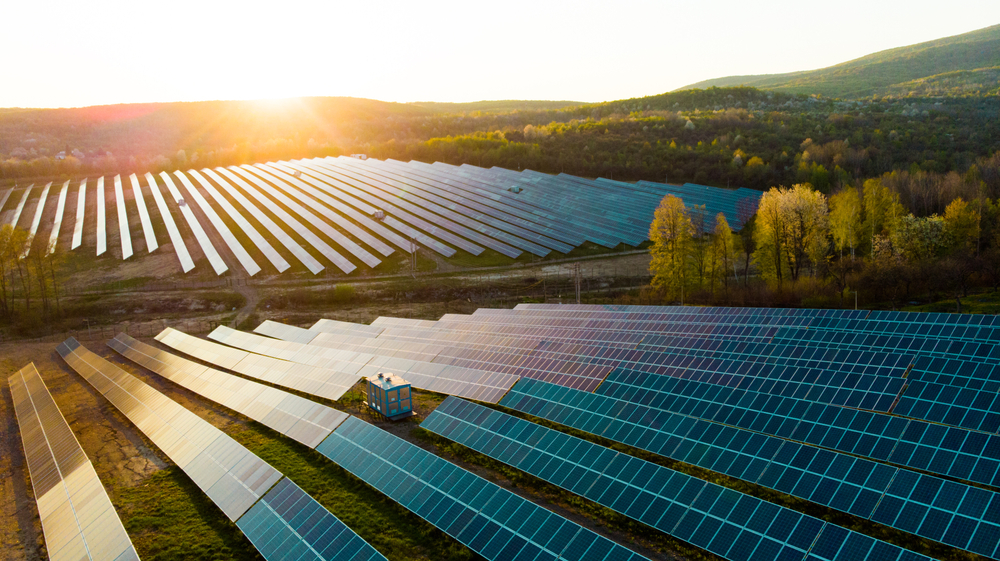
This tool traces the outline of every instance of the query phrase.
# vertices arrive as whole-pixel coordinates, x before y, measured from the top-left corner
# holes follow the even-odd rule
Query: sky
[[[1000,3],[996,0],[951,0],[944,5],[922,1],[843,0],[836,2],[714,0],[710,2],[664,0],[449,2],[341,1],[313,2],[295,0],[261,3],[216,2],[211,0],[161,2],[56,0],[33,2],[11,0],[4,5],[4,27],[0,40],[5,66],[0,87],[0,107],[74,107],[117,103],[279,98],[303,96],[349,96],[401,102],[542,99],[596,102],[659,94],[702,80],[736,74],[777,73],[820,68],[876,52],[1000,24]]]

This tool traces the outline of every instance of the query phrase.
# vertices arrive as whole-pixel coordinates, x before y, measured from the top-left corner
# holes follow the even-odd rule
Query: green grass
[[[224,514],[179,468],[172,466],[152,474],[141,486],[121,489],[115,505],[140,558],[146,561],[203,560],[263,560],[245,536]]]
[[[969,314],[1000,314],[1000,292],[984,292],[980,293],[972,293],[967,297],[961,298],[962,313]],[[957,313],[957,303],[954,297],[940,300],[932,303],[913,305],[899,308],[903,311],[918,312]]]

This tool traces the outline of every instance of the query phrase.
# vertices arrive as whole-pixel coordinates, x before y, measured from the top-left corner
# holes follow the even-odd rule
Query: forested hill
[[[886,50],[833,66],[816,70],[780,74],[733,76],[711,79],[686,86],[678,90],[734,86],[742,85],[795,94],[820,94],[824,96],[842,98],[858,98],[888,95],[904,96],[915,89],[919,95],[944,95],[997,92],[997,73],[995,67],[1000,66],[1000,24],[984,29],[914,45]],[[946,74],[952,83],[945,89],[925,90],[920,81],[931,78],[940,78]],[[955,71],[973,71],[956,75]]]

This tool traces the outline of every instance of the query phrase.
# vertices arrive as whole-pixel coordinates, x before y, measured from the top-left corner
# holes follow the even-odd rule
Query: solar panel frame
[[[376,208],[372,206],[364,199],[365,195],[351,186],[336,179],[328,173],[321,172],[293,161],[287,162],[280,162],[267,164],[288,173],[293,173],[297,172],[311,176],[321,183],[313,183],[328,194],[365,212],[374,214]],[[427,247],[446,257],[451,257],[456,253],[455,249],[403,222],[388,214],[394,207],[385,205],[386,217],[381,221],[388,227],[412,239],[416,239],[422,246]],[[409,242],[404,244],[403,250],[409,252]],[[347,193],[358,193],[358,198]],[[404,218],[409,214],[401,213]]]
[[[233,182],[241,187],[261,204],[267,208],[343,272],[348,274],[357,268],[356,266],[303,225],[290,214],[271,202],[260,190],[265,184],[255,176],[236,166],[228,168],[216,168],[217,172],[230,179],[237,179],[234,172],[252,183],[251,185],[241,180]]]
[[[134,339],[126,334],[120,333],[107,345],[126,358],[191,391],[248,417],[311,448],[316,446],[347,418],[348,414],[308,400],[288,392],[235,376],[165,352]]]
[[[342,223],[347,223],[341,217],[312,198],[307,196],[297,189],[263,169],[245,164],[241,168],[256,175],[264,181],[256,183],[270,195],[291,209],[314,227],[343,248],[370,267],[377,267],[381,260],[336,229],[295,200],[300,201],[314,209],[332,222],[343,228]],[[369,234],[362,232],[367,240],[381,248],[390,249],[384,243]]]
[[[232,197],[243,206],[243,208],[284,246],[314,275],[326,268],[294,240],[280,227],[226,180],[213,170],[206,168],[200,171],[216,182]],[[229,178],[242,183],[242,180],[230,175]],[[225,171],[220,168],[219,172]]]
[[[829,524],[787,508],[774,505],[724,487],[494,410],[450,396],[421,423],[421,427],[615,511],[721,556],[731,558],[771,557],[753,550],[730,553],[735,543],[730,539],[720,539],[719,532],[727,524],[743,531],[757,532],[784,556],[801,559]],[[753,504],[755,512],[768,518],[745,517],[741,503]],[[754,546],[760,552],[765,541]],[[885,544],[890,550],[902,548]]]
[[[33,185],[29,185],[25,190],[18,204],[15,209],[14,213],[9,224],[13,227],[16,227],[27,201],[30,194],[33,188]]]
[[[122,249],[122,259],[126,260],[133,255],[133,250],[130,235],[127,212],[125,203],[122,183],[120,175],[115,175],[114,180],[114,191],[115,195],[120,236],[120,241]]]
[[[56,213],[53,220],[53,225],[50,234],[49,240],[46,247],[46,254],[50,255],[54,253],[61,228],[66,204],[68,189],[70,181],[68,179],[61,188],[57,201]],[[2,204],[0,204],[0,209],[2,209]]]
[[[240,263],[248,275],[252,277],[262,269],[249,254],[225,223],[193,184],[188,177],[179,170],[175,170],[173,175],[179,180],[219,234],[223,241]]]
[[[158,244],[143,194],[140,183],[135,173],[129,176],[130,183],[139,214],[141,226],[146,244],[147,253],[151,253],[158,248]]]
[[[230,370],[256,379],[336,401],[354,386],[361,378],[357,368],[343,368],[344,364],[337,364],[338,369],[321,367],[293,362],[242,350],[191,336],[168,327],[155,337],[165,345],[226,370]]]
[[[637,561],[643,557],[521,497],[385,431],[353,417],[346,421],[315,450],[488,560],[515,559],[523,551],[527,559],[576,561],[586,559],[594,561],[608,560]],[[544,527],[551,532],[538,532]]]
[[[154,177],[151,173],[147,172],[145,176],[155,203],[163,220],[168,233],[168,237],[181,266],[182,272],[186,273],[193,269],[195,265],[166,203],[159,186]]]
[[[70,249],[74,250],[82,244],[82,239],[85,215],[85,206],[87,179],[83,179],[80,184],[78,191],[76,218],[74,225],[74,231]]]
[[[43,188],[36,205],[32,221],[30,226],[28,238],[24,253],[21,257],[28,257],[32,243],[37,233],[41,220],[45,205],[52,182],[48,182]]]
[[[232,204],[209,182],[197,171],[192,169],[187,171],[213,199],[240,228],[243,232],[265,256],[269,260],[279,273],[288,269],[290,265],[274,248]]]
[[[51,395],[45,383],[31,363],[9,378],[8,382],[21,435],[22,444],[49,556],[54,561],[73,561],[84,559],[138,560],[138,555],[93,466]]]
[[[356,559],[385,559],[306,493],[276,470],[223,432],[149,386],[81,346],[71,337],[56,349],[71,368],[75,370],[118,409],[199,486],[269,560],[286,559],[290,550],[300,557],[310,551],[316,559],[334,559],[341,561]],[[322,534],[310,533],[318,523],[325,523],[327,531],[350,532],[354,548],[319,552],[313,545],[319,545]],[[296,498],[293,509],[282,508],[282,499],[291,494]],[[282,547],[272,549],[267,545],[276,534],[282,537]],[[296,516],[309,511],[309,521]],[[320,514],[321,520],[312,519]]]
[[[228,270],[228,266],[214,247],[209,237],[202,227],[197,218],[184,200],[176,186],[167,172],[163,171],[160,176],[183,216],[207,259],[217,275],[221,275]]]

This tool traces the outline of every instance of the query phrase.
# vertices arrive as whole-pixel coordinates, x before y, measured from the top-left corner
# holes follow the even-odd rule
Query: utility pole
[[[575,266],[575,281],[576,301],[577,305],[581,303],[580,286],[580,265],[578,262]]]
[[[411,237],[410,241],[411,259],[411,277],[415,278],[416,257],[417,255],[418,245],[415,238]]]

